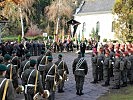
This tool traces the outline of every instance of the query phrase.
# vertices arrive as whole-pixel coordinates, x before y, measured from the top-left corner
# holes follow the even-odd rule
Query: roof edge
[[[112,13],[111,9],[110,11],[102,11],[94,12],[82,13],[75,14],[72,16],[77,16],[84,15],[82,16],[87,15],[99,14]]]

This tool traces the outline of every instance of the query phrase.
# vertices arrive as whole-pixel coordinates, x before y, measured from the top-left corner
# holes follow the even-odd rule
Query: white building
[[[116,0],[85,0],[85,2],[84,0],[78,9],[77,9],[75,14],[74,15],[74,20],[75,20],[81,23],[78,27],[76,32],[77,36],[80,34],[80,38],[82,37],[82,33],[84,33],[84,38],[89,39],[90,37],[91,39],[90,34],[92,34],[92,29],[94,28],[96,31],[96,26],[100,27],[99,28],[99,33],[98,33],[100,36],[100,40],[102,43],[103,39],[111,40],[109,39],[113,40],[116,39],[114,35],[113,28],[114,15],[112,13],[112,9],[114,5],[115,1]]]

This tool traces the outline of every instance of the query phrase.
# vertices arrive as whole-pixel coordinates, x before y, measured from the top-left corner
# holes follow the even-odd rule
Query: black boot
[[[84,93],[82,91],[81,89],[79,95],[82,96],[80,95],[84,95]]]
[[[126,87],[127,85],[126,81],[125,83],[124,81],[122,85],[120,86],[122,87]]]
[[[121,86],[117,85],[113,87],[111,88],[113,89],[120,89],[120,87]]]
[[[99,82],[97,80],[93,80],[95,81],[89,82],[95,84]]]
[[[106,87],[110,85],[109,82],[104,82],[106,83],[101,85],[104,87]]]
[[[78,96],[80,94],[78,89],[76,93]]]

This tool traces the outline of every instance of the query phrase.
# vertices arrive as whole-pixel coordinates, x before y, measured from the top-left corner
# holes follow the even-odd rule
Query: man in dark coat
[[[66,76],[65,75],[69,74],[68,68],[66,63],[67,62],[63,61],[62,56],[60,53],[58,56],[58,61],[55,62],[55,63],[57,66],[58,71],[59,75],[63,78],[62,79],[58,86],[58,93],[60,93],[64,92],[63,87],[64,87],[64,83],[66,79],[65,78]]]
[[[80,46],[80,50],[82,57],[84,57],[86,48],[86,44],[83,42],[81,42]]]
[[[86,74],[87,76],[88,68],[87,63],[85,59],[82,57],[80,51],[78,54],[78,58],[75,59],[72,65],[73,73],[75,76],[76,86],[76,90],[77,90],[76,94],[81,96],[82,94],[83,96],[82,89],[83,91],[83,87],[85,76]]]
[[[5,76],[7,68],[5,65],[0,64],[0,86],[1,84],[0,91],[0,100],[3,100],[4,96],[4,91],[6,91],[5,98],[4,100],[15,100],[15,95],[13,85],[11,80],[10,82],[10,80],[5,78]],[[5,89],[6,85],[7,81],[8,82],[7,86],[7,90]]]

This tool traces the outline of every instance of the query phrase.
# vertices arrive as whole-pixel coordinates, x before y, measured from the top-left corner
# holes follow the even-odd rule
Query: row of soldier
[[[104,80],[104,84],[101,85],[104,86],[109,86],[110,84],[110,80],[112,76],[114,81],[114,86],[112,86],[112,89],[120,89],[120,87],[124,87],[127,86],[128,83],[133,84],[133,45],[131,44],[127,45],[121,44],[123,45],[117,44],[115,45],[106,45],[103,47],[101,47],[97,52],[96,48],[94,51],[93,49],[92,60],[92,68],[93,76],[94,80],[90,83],[97,83],[101,81],[102,80]]]
[[[65,91],[63,89],[65,80],[67,80],[67,74],[69,74],[68,67],[67,69],[67,64],[63,61],[62,56],[60,53],[58,56],[58,61],[54,63],[52,61],[53,59],[51,51],[49,50],[48,49],[46,53],[43,49],[41,52],[41,55],[35,60],[31,58],[31,54],[29,52],[25,54],[24,58],[20,60],[18,56],[17,57],[17,53],[14,49],[12,52],[12,55],[6,54],[5,54],[3,58],[2,53],[2,51],[0,51],[0,70],[2,78],[0,78],[1,85],[0,85],[2,88],[0,92],[1,98],[6,98],[6,100],[15,100],[15,95],[13,91],[15,89],[16,92],[18,93],[22,92],[23,89],[21,85],[20,80],[22,80],[22,84],[24,88],[24,90],[25,100],[33,100],[34,95],[36,96],[35,94],[41,94],[42,97],[48,97],[48,100],[54,100],[55,96],[54,96],[57,84],[58,86],[58,92],[61,93]],[[75,75],[76,81],[76,87],[77,91],[76,94],[79,95],[83,95],[82,90],[83,90],[84,78],[87,73],[88,69],[87,63],[85,59],[83,58],[82,57],[80,52],[78,58],[75,59],[72,66],[73,70],[73,74]],[[4,89],[8,87],[11,89]],[[79,68],[79,72],[77,68],[77,66]],[[49,97],[49,93],[50,91],[50,95]],[[5,90],[6,92],[6,93],[4,92]]]

